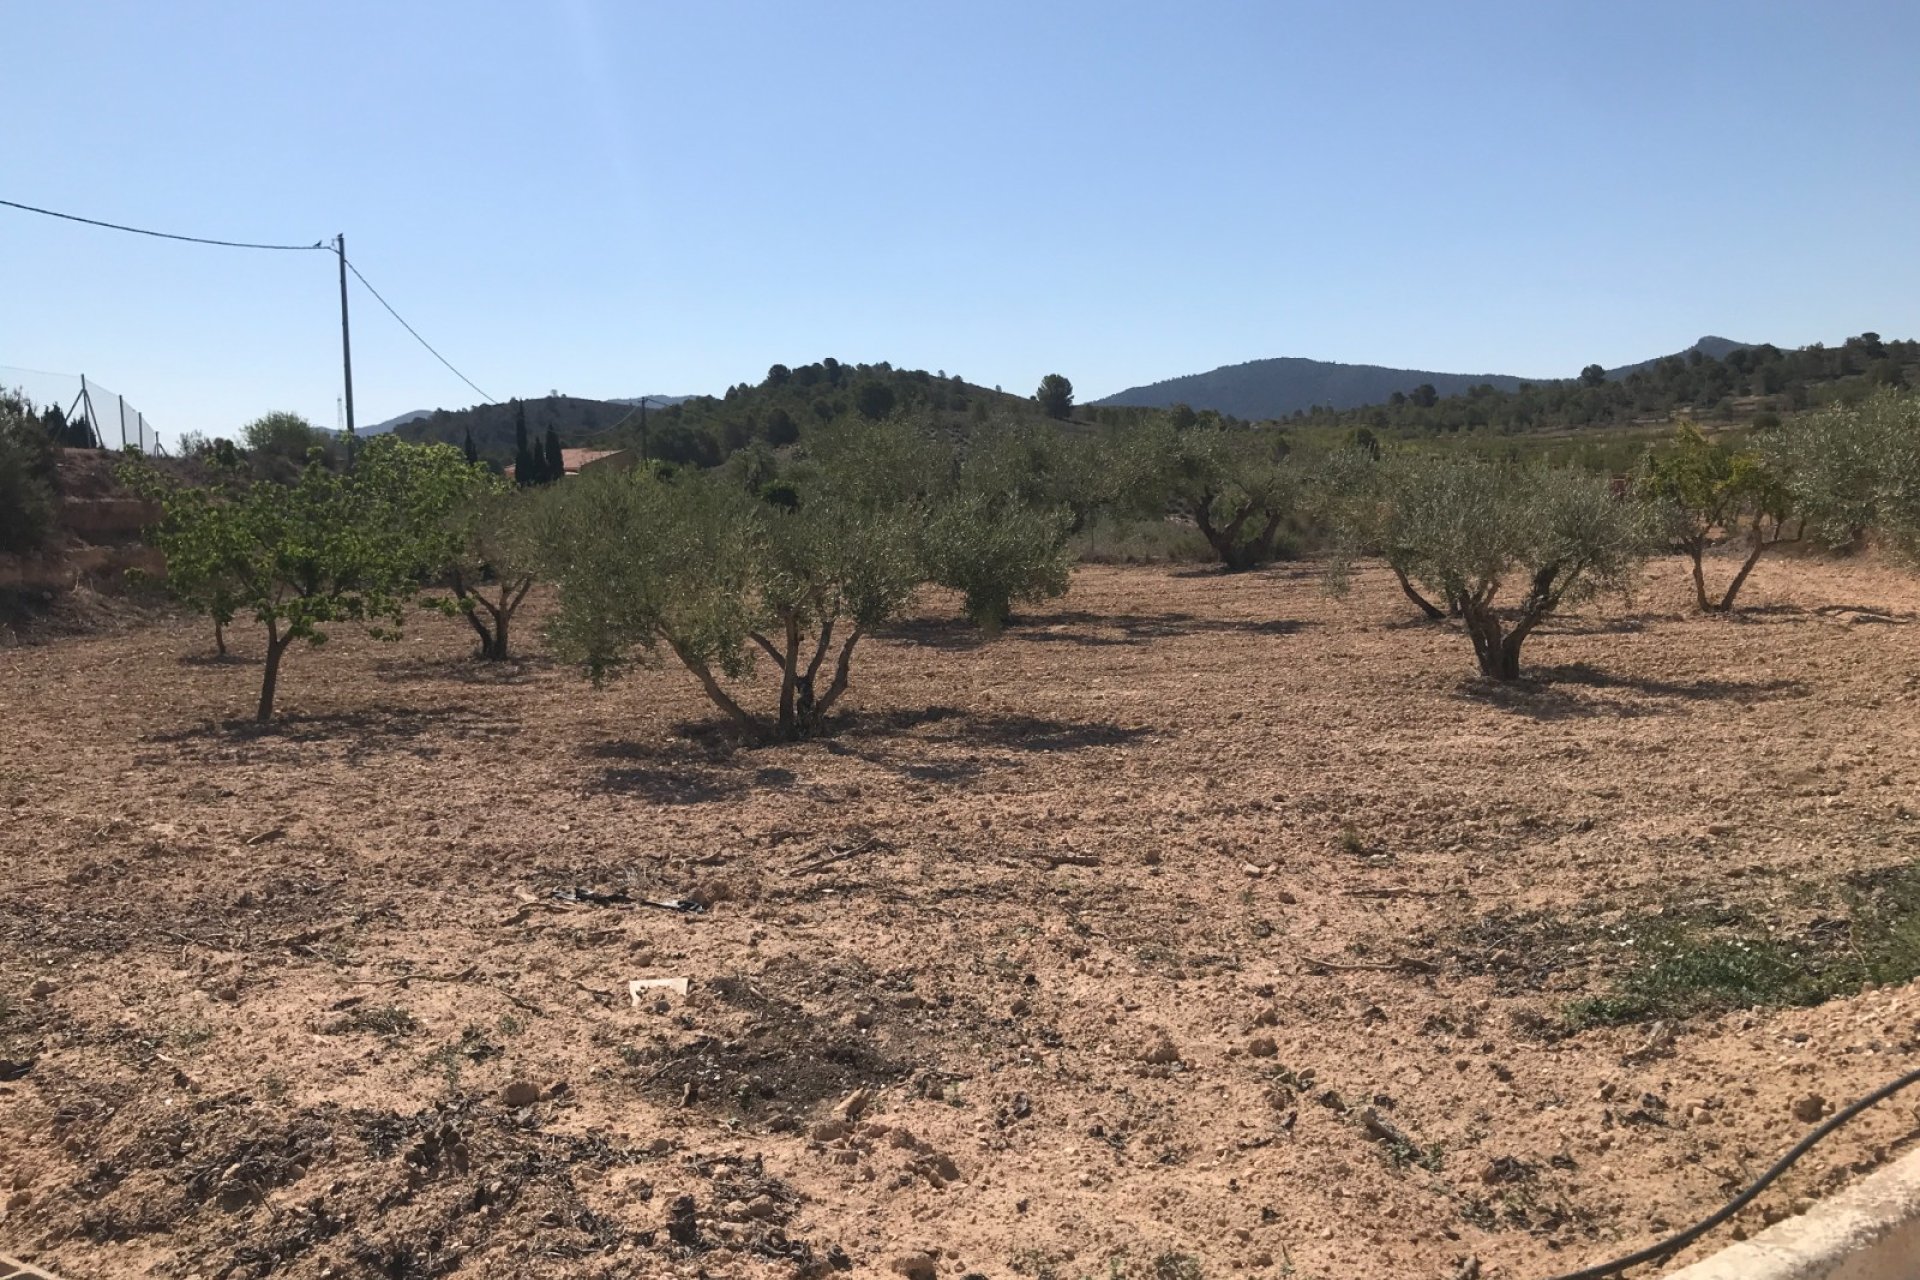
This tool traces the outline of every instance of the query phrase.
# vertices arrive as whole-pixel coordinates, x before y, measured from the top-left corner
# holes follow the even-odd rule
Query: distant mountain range
[[[1508,392],[1524,383],[1543,381],[1499,374],[1466,374],[1365,365],[1354,365],[1292,357],[1247,362],[1131,388],[1097,401],[1094,405],[1162,408],[1180,404],[1254,421],[1277,419],[1319,405],[1343,410],[1386,402],[1395,392],[1407,393],[1428,383],[1444,398],[1483,384]],[[1695,350],[1717,359],[1745,344],[1707,335],[1679,355]],[[1658,363],[1659,358],[1607,371],[1609,377],[1623,377]]]

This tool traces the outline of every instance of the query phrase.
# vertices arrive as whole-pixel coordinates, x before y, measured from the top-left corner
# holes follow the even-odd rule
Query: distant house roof
[[[630,450],[607,450],[562,448],[561,452],[564,472],[568,475],[574,475],[587,468],[600,465],[617,465],[630,464]],[[510,478],[515,477],[516,467],[508,464],[504,473]]]

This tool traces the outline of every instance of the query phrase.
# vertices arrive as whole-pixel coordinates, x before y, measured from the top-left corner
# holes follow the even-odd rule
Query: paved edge
[[[1915,1151],[1797,1216],[1778,1223],[1746,1241],[1668,1275],[1668,1280],[1909,1280],[1920,1275],[1920,1151]]]

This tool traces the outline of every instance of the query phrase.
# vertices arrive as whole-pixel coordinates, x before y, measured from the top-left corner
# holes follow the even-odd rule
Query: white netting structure
[[[17,389],[31,401],[36,409],[57,408],[70,424],[86,423],[90,426],[97,446],[114,450],[137,447],[145,455],[161,452],[158,431],[132,403],[87,375],[57,373],[0,364],[0,389]]]

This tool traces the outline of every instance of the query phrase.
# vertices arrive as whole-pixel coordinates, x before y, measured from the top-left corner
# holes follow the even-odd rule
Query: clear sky
[[[715,392],[780,362],[885,360],[1024,390],[1058,370],[1088,399],[1149,380],[1278,355],[1546,377],[1672,352],[1705,333],[1783,344],[1920,334],[1920,11],[1914,1],[1770,3],[1130,3],[840,3],[614,0],[230,0],[0,0],[0,197],[163,230],[226,238],[308,242],[345,231],[350,257],[420,331],[492,396]],[[228,431],[267,408],[292,408],[333,426],[339,385],[337,282],[329,255],[239,252],[141,239],[0,210],[0,366],[89,374],[124,394],[167,430]],[[355,378],[360,421],[476,399],[355,287]]]

